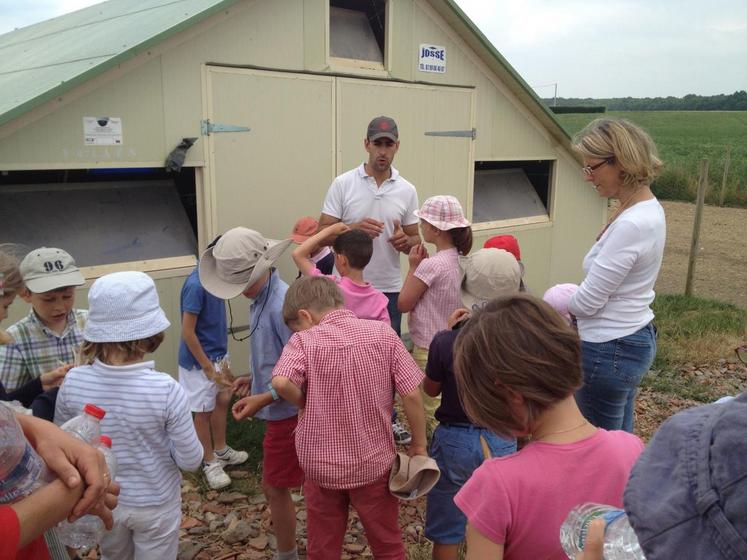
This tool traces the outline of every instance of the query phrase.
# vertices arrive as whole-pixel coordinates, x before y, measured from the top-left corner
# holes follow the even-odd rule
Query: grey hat
[[[747,392],[730,401],[697,407],[676,414],[661,426],[633,468],[624,496],[625,509],[647,559],[658,560],[677,558],[692,558],[700,560],[747,559]]]
[[[26,288],[33,293],[43,293],[66,287],[83,285],[85,281],[72,256],[62,249],[42,247],[28,253],[20,263],[19,268]]]
[[[171,325],[160,306],[154,281],[145,273],[133,271],[123,271],[102,276],[93,283],[88,294],[89,312],[82,338],[90,342],[124,342],[144,339],[164,331]]]
[[[281,241],[267,239],[257,231],[242,227],[236,227],[228,231],[202,253],[199,263],[199,275],[201,284],[210,293],[222,299],[230,299],[239,295],[248,287],[257,282],[265,272],[267,272],[292,242],[291,238]]]
[[[388,138],[395,142],[398,142],[398,128],[396,123],[392,118],[384,116],[380,116],[373,119],[369,124],[367,130],[367,140],[372,141],[382,138]]]
[[[515,257],[510,253],[502,249],[490,248],[484,248],[465,256],[459,256],[460,276],[460,294],[462,303],[466,308],[471,309],[475,306],[482,305],[488,301],[498,297],[510,295],[518,292],[521,280],[521,269]]]

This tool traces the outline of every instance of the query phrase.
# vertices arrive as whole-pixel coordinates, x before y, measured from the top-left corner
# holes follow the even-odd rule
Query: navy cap
[[[633,468],[624,496],[625,509],[638,538],[647,560],[668,560],[673,558],[716,559],[746,559],[747,553],[747,392],[730,401],[706,405],[681,412],[668,419],[659,429]]]

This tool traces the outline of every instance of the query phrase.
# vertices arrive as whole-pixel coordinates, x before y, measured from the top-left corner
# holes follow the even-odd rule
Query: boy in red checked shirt
[[[388,477],[396,454],[390,423],[394,392],[400,395],[413,434],[409,455],[427,455],[424,412],[419,388],[423,374],[392,329],[380,321],[361,320],[345,308],[340,288],[325,278],[305,277],[295,282],[287,292],[283,308],[284,321],[294,331],[273,371],[271,391],[241,399],[232,407],[236,420],[250,416],[280,397],[302,409],[296,433],[296,448],[300,464],[306,476],[304,490],[307,508],[307,559],[315,560],[340,556],[347,523],[349,505],[353,506],[359,515],[374,556],[378,560],[405,560],[405,552],[398,523],[398,500],[389,492]]]

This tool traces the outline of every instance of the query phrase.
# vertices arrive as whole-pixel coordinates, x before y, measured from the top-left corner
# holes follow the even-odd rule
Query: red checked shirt
[[[391,426],[394,392],[404,395],[417,390],[424,376],[391,327],[379,321],[357,319],[351,311],[339,309],[325,315],[318,326],[294,334],[287,343],[273,371],[273,376],[286,376],[306,393],[306,407],[296,430],[296,449],[300,464],[307,478],[322,487],[332,489],[351,489],[373,484],[390,470],[395,456],[395,449]]]

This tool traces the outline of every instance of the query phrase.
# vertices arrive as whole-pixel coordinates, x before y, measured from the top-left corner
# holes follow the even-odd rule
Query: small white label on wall
[[[122,119],[114,117],[83,117],[84,145],[123,145]]]
[[[446,73],[446,51],[444,46],[437,46],[430,44],[421,44],[419,50],[419,58],[418,69],[423,72]]]

